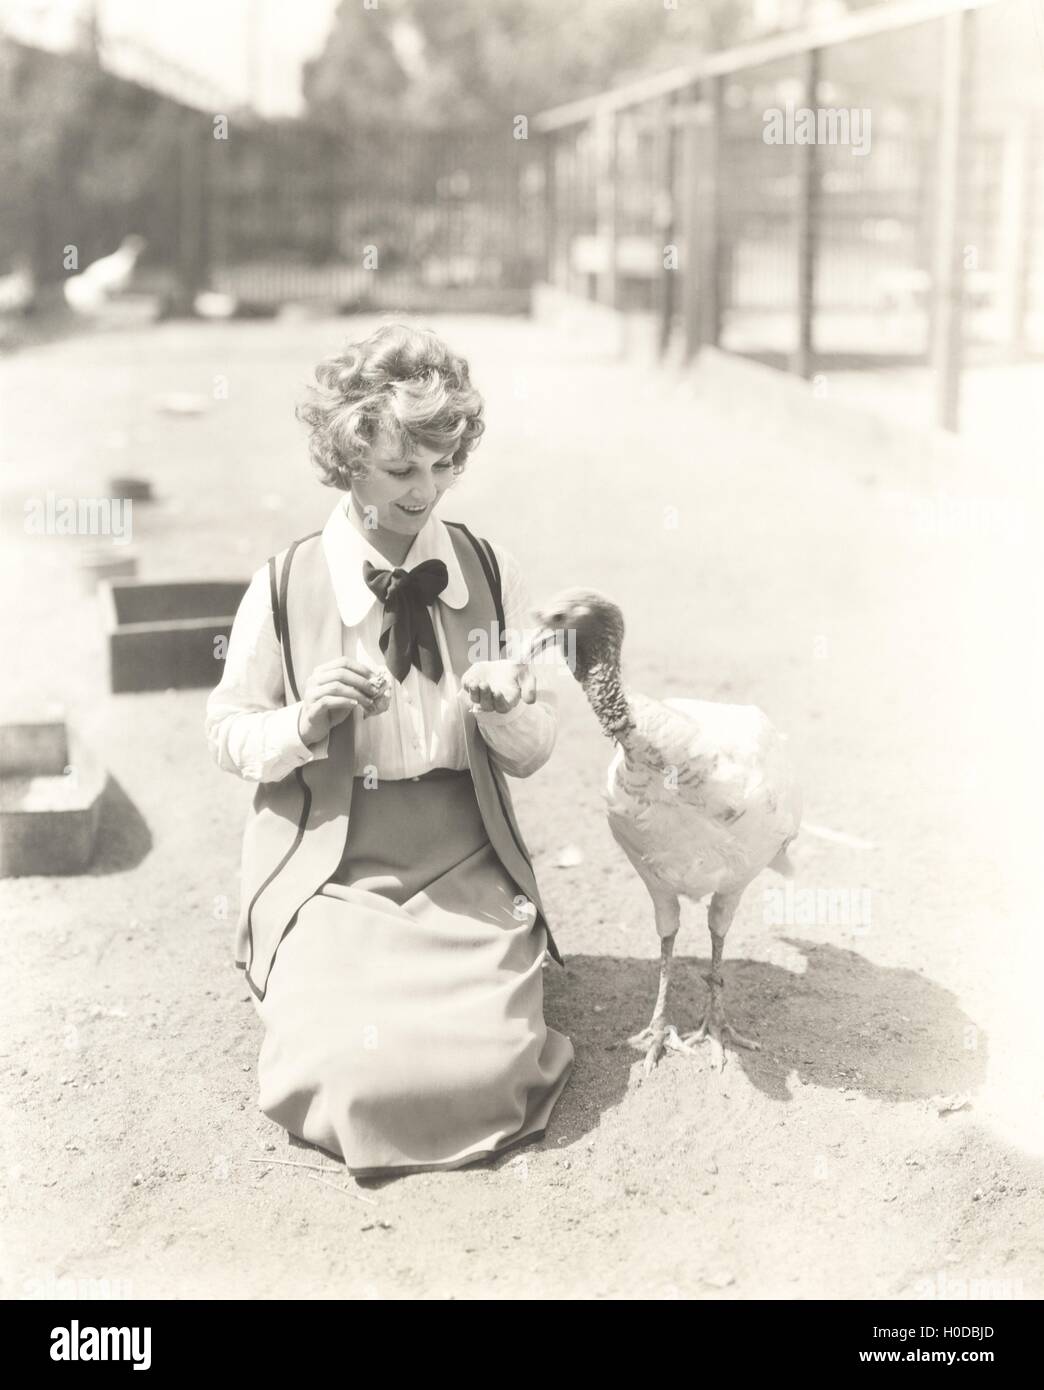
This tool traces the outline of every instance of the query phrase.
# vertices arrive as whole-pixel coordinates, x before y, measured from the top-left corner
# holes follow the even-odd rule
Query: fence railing
[[[0,209],[0,273],[17,258],[32,260],[40,284],[64,278],[63,249],[75,243],[81,265],[110,251],[131,230],[148,239],[139,282],[165,284],[183,308],[207,285],[265,305],[306,298],[346,307],[524,306],[536,278],[622,311],[655,315],[660,348],[690,357],[707,345],[760,359],[807,377],[830,368],[908,362],[934,365],[938,422],[956,426],[962,362],[1044,351],[1044,110],[1040,67],[1044,33],[1035,33],[1031,0],[902,0],[799,33],[721,53],[538,115],[529,141],[468,130],[326,130],[301,122],[264,122],[233,113],[227,139],[216,138],[212,115],[89,63],[0,43],[0,170],[8,195]]]
[[[620,310],[656,314],[661,348],[691,357],[706,345],[758,358],[808,378],[828,367],[928,361],[935,367],[937,423],[957,428],[961,366],[967,357],[1044,351],[1044,204],[1042,200],[1040,36],[1022,0],[913,0],[863,11],[811,30],[696,59],[686,66],[540,114],[533,124],[544,137],[547,186],[545,279],[557,287]]]

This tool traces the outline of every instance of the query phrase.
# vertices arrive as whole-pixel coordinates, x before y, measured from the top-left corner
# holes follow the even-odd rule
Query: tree
[[[676,8],[655,0],[556,0],[455,0],[449,5],[430,0],[383,0],[374,8],[364,8],[359,0],[342,0],[324,51],[306,69],[303,86],[308,114],[326,124],[393,121],[418,126],[484,126],[591,93],[644,72],[675,66],[706,50],[736,42],[749,31],[752,0],[678,0]]]
[[[321,55],[303,66],[302,90],[308,115],[336,128],[348,124],[399,120],[410,78],[395,43],[396,16],[390,5],[365,10],[360,0],[341,0]]]

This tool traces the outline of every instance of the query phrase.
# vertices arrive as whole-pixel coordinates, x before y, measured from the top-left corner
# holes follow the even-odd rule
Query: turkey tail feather
[[[850,848],[862,850],[872,850],[878,848],[874,842],[850,834],[846,832],[836,831],[824,826],[803,822],[801,827],[802,832],[825,841],[842,845]]]

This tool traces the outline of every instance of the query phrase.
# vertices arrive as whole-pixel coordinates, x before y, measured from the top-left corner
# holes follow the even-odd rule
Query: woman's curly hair
[[[366,475],[368,457],[376,444],[390,443],[406,462],[416,447],[433,448],[452,456],[455,472],[459,473],[484,430],[482,398],[471,384],[466,360],[453,352],[432,330],[388,323],[360,342],[347,344],[342,353],[324,359],[314,371],[318,385],[311,390],[311,399],[297,408],[297,417],[309,427],[309,452],[324,484],[348,491],[354,478]]]

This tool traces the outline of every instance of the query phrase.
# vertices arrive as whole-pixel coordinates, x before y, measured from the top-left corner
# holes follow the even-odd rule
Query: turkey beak
[[[522,656],[523,663],[528,663],[549,647],[558,643],[559,639],[559,634],[557,630],[546,625],[543,615],[539,610],[534,610],[534,617],[539,625],[534,635],[527,644]]]

